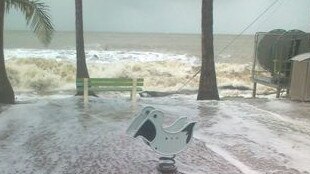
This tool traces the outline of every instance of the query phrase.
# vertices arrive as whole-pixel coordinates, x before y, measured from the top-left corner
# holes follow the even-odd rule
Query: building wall
[[[308,61],[298,62],[300,61],[294,61],[293,63],[293,67],[291,79],[290,96],[292,100],[305,101],[310,101],[310,62]]]
[[[305,101],[310,101],[310,61],[309,63],[308,61],[307,66],[308,64],[307,69],[306,84],[306,90]]]

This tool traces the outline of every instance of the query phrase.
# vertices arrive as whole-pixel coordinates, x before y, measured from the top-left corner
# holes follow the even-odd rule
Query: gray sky
[[[201,0],[84,0],[84,31],[133,32],[154,32],[177,33],[200,33],[201,7]],[[248,25],[274,1],[272,0],[214,0],[214,33],[239,33]],[[291,29],[300,29],[306,31],[310,31],[310,0],[280,0],[274,7],[247,31],[247,33],[254,33],[257,31],[268,31],[276,28]],[[57,30],[65,30],[74,31],[74,0],[42,0],[50,5],[51,15]],[[27,29],[22,14],[13,10],[6,14],[5,25],[5,30],[23,30]]]

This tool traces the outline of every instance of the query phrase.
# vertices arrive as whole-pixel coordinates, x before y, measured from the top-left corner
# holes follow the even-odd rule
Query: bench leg
[[[134,77],[133,82],[131,94],[131,99],[132,101],[136,101],[137,89],[137,79],[135,78]]]
[[[282,89],[278,87],[277,90],[276,94],[276,98],[279,98],[280,96],[281,90]]]

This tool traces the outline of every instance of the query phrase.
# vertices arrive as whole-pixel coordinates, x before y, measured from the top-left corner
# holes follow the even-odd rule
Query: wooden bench
[[[134,100],[138,91],[142,91],[142,88],[144,83],[144,79],[140,78],[134,79],[136,78],[130,79],[132,78],[87,78],[83,79],[77,79],[76,82],[76,88],[78,92],[84,92],[84,98],[86,92],[88,97],[88,91],[98,92],[103,91],[118,91],[122,92],[129,91],[131,92],[131,99]],[[86,86],[86,88],[83,87]]]

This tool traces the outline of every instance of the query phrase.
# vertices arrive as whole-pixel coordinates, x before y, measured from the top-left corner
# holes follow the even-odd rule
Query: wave
[[[193,78],[193,76],[200,68],[200,60],[198,57],[183,55],[149,52],[127,51],[108,51],[88,50],[86,54],[88,70],[91,77],[140,77],[145,79],[145,85],[144,90],[157,91],[175,91],[181,88],[187,90],[197,90],[199,82],[199,75]],[[17,91],[28,91],[43,92],[54,90],[75,90],[75,76],[76,72],[75,65],[75,50],[40,50],[18,49],[12,49],[10,50],[5,50],[6,61],[8,74],[13,87]],[[251,75],[250,64],[216,63],[217,76],[217,80],[221,96],[251,96],[251,91],[252,83],[250,79]],[[272,89],[263,87],[257,92],[266,93]]]
[[[184,62],[192,64],[200,63],[195,56],[190,56],[185,54],[181,55],[179,54],[150,52],[132,51],[112,50],[86,50],[85,52],[87,60],[94,63],[108,63],[128,61],[144,62],[172,60]],[[6,59],[14,59],[31,58],[50,59],[54,59],[59,61],[61,60],[76,61],[76,51],[72,49],[67,50],[59,49],[61,50],[49,49],[5,49],[4,54]]]

